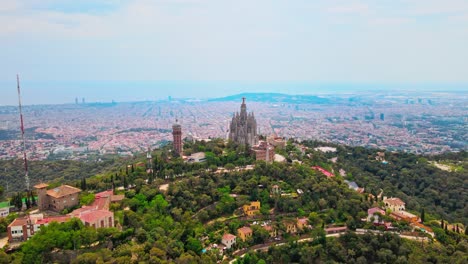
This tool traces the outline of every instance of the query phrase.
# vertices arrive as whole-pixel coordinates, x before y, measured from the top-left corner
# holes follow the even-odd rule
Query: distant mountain
[[[323,104],[327,104],[331,102],[331,100],[327,98],[320,97],[312,95],[291,95],[279,93],[240,93],[242,94],[233,95],[225,97],[219,98],[210,99],[209,101],[215,102],[232,101],[241,101],[242,97],[246,97],[248,101],[258,102],[279,103],[304,103]]]

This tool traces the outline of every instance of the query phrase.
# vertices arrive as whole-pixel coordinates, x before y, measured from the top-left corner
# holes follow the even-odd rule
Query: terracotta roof
[[[77,188],[67,185],[64,185],[51,189],[47,191],[47,195],[51,196],[55,198],[58,198],[77,193],[81,192],[81,190]]]
[[[405,205],[405,201],[404,203],[400,198],[388,198],[382,201],[385,203],[388,203],[389,205],[396,206]]]
[[[239,228],[238,231],[239,232],[241,232],[245,234],[250,233],[252,233],[252,229],[249,227],[241,227],[243,228]]]
[[[300,218],[296,220],[298,221],[297,222],[301,223],[302,224],[307,224],[308,223],[308,219],[306,218]]]
[[[101,197],[106,197],[111,196],[113,195],[113,191],[112,190],[108,190],[106,191],[100,192],[95,194],[95,196],[96,198]]]
[[[372,215],[376,213],[382,213],[380,214],[385,215],[385,211],[377,207],[372,208],[368,209],[368,215],[369,215],[373,214]]]
[[[273,227],[269,225],[265,225],[267,226],[263,226],[264,229],[269,232],[272,231],[273,231]]]
[[[86,211],[82,213],[81,214],[81,215],[77,217],[80,218],[83,222],[92,223],[96,221],[96,220],[100,220],[105,217],[109,217],[113,216],[113,212],[105,210],[92,210],[90,211]]]
[[[236,238],[236,236],[231,234],[224,234],[222,238],[222,240],[231,240]]]
[[[49,217],[42,219],[37,220],[36,224],[40,225],[43,224],[47,224],[52,222],[56,222],[60,223],[67,222],[71,217],[68,215],[64,216],[59,216]]]
[[[111,197],[111,201],[113,202],[117,202],[122,201],[125,197],[125,195],[114,195]]]
[[[109,204],[110,200],[109,197],[96,197],[92,204],[90,206],[100,210],[105,209],[109,209]]]
[[[33,187],[37,189],[47,188],[49,185],[44,183],[41,183],[36,185]]]
[[[13,222],[8,225],[8,227],[19,226],[23,226],[27,224],[28,219],[26,218],[16,218]]]
[[[391,214],[401,218],[417,218],[417,216],[408,212],[404,211],[395,211],[397,212],[392,212]]]

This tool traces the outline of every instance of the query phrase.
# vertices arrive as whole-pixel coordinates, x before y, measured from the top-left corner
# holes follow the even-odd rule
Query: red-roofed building
[[[104,209],[100,209],[95,207],[89,206],[85,206],[75,210],[70,214],[72,217],[76,217],[80,219],[86,226],[91,226],[95,228],[103,228],[114,227],[114,213],[108,210]]]
[[[309,228],[308,221],[309,220],[305,217],[301,218],[298,218],[297,221],[297,228],[301,230],[303,230],[305,228]]]
[[[326,176],[330,178],[330,177],[334,177],[335,175],[332,173],[319,166],[312,166],[311,168],[318,171],[322,173]]]
[[[222,244],[224,244],[228,250],[229,249],[236,243],[236,236],[231,234],[224,234],[222,238]]]
[[[388,198],[384,197],[383,201],[385,208],[387,208],[391,210],[392,212],[405,211],[405,202],[404,202],[399,198],[394,197],[390,198]]]
[[[29,215],[25,217],[15,219],[7,228],[8,238],[8,242],[17,241],[22,241],[26,240],[31,237],[37,232],[39,231],[41,227],[49,225],[49,223],[54,222],[62,223],[67,221],[71,218],[69,215],[61,216],[53,216],[44,218],[43,214],[32,214],[34,215]]]
[[[368,209],[368,213],[367,222],[371,222],[373,219],[373,223],[379,223],[383,222],[383,218],[382,220],[380,216],[382,216],[386,214],[387,213],[383,210],[377,207],[372,208]]]

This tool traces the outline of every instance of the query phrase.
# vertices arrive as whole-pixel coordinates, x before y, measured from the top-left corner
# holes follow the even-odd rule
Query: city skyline
[[[275,1],[242,1],[230,2],[205,0],[113,1],[90,1],[50,0],[44,1],[6,0],[0,8],[0,23],[5,26],[0,29],[0,47],[3,52],[0,64],[0,88],[3,94],[0,104],[15,105],[15,77],[18,72],[23,83],[25,104],[62,103],[73,101],[75,97],[85,97],[92,101],[127,101],[162,98],[179,93],[190,93],[201,97],[220,96],[248,91],[265,92],[312,93],[322,84],[339,84],[353,86],[360,84],[383,86],[390,90],[396,85],[405,89],[416,89],[412,86],[438,86],[438,90],[451,89],[468,90],[468,77],[465,73],[468,57],[465,47],[468,42],[468,2],[459,0],[444,1],[422,0],[382,2],[370,1],[297,1],[290,3]],[[172,82],[168,89],[164,82]],[[205,82],[213,84],[204,87]]]
[[[74,82],[33,82],[20,80],[23,105],[73,104],[77,98],[80,104],[83,98],[88,103],[129,102],[166,100],[170,97],[174,99],[199,99],[203,100],[228,96],[244,93],[279,93],[293,95],[323,95],[356,94],[373,91],[404,92],[468,92],[468,84],[444,83],[409,83],[405,84],[393,83],[384,84],[358,83],[324,83],[302,82],[252,82],[230,81],[139,81],[106,81],[92,82],[88,81]],[[0,82],[0,88],[2,92],[0,99],[0,106],[17,106],[18,100],[15,80],[8,82]]]

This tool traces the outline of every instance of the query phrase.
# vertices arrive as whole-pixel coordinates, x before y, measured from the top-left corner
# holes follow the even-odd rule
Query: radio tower
[[[28,171],[28,165],[27,160],[26,147],[24,133],[24,127],[22,109],[21,97],[20,88],[19,75],[17,75],[17,88],[19,104],[19,108],[21,127],[21,134],[23,149],[23,154],[25,173],[25,179],[26,191],[29,192],[30,190],[30,185]]]

